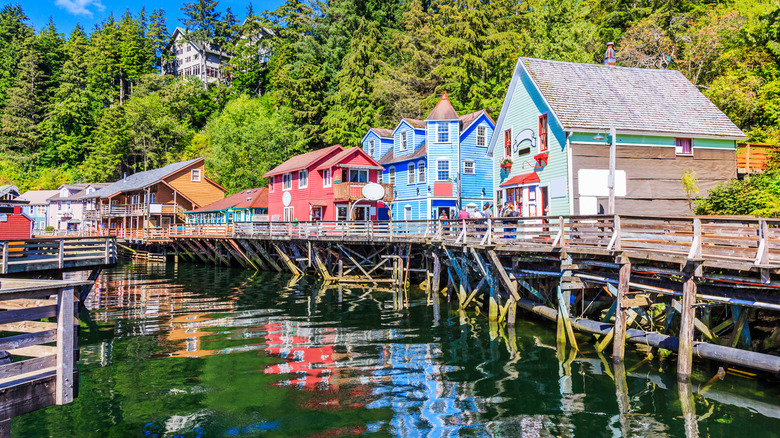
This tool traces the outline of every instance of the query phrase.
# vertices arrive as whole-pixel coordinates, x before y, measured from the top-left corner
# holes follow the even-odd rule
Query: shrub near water
[[[708,197],[697,201],[695,213],[702,215],[751,215],[765,217],[780,217],[780,170],[775,170],[762,174],[750,176],[742,180],[734,180],[721,184],[710,190]]]

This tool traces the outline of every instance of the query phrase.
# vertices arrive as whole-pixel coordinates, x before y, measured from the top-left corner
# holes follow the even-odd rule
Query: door
[[[343,221],[347,220],[348,210],[349,209],[345,206],[337,206],[337,220],[342,221]]]
[[[358,221],[364,221],[369,220],[369,212],[368,207],[359,206],[354,208],[353,216],[353,220]]]
[[[450,213],[450,207],[438,207],[436,213],[436,219],[442,218],[442,214],[444,214],[447,218],[451,218]]]
[[[310,220],[315,221],[321,221],[323,217],[323,212],[322,207],[314,207],[313,206]]]
[[[526,188],[526,197],[525,197],[527,205],[527,216],[533,217],[539,215],[537,191],[538,186],[533,185]]]

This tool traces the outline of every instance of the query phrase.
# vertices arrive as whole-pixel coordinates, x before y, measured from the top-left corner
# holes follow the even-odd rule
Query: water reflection
[[[673,363],[662,359],[645,360],[645,356],[632,350],[623,366],[615,367],[587,343],[581,343],[582,353],[556,344],[555,333],[546,322],[528,319],[511,328],[496,325],[416,291],[405,297],[387,290],[317,284],[306,278],[188,265],[132,264],[109,271],[102,276],[88,301],[81,334],[80,397],[71,405],[51,408],[13,420],[14,432],[20,436],[120,436],[145,434],[152,436],[340,436],[362,434],[433,437],[470,435],[535,436],[722,436],[752,430],[771,437],[779,429],[778,389],[769,382],[726,375],[725,380],[713,380],[700,371],[691,386],[677,387]]]

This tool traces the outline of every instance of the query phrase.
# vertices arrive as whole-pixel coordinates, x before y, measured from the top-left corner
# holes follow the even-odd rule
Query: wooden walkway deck
[[[10,240],[0,241],[0,274],[9,274],[59,270],[89,269],[91,267],[114,264],[116,257],[116,242],[114,237],[66,237],[62,238],[36,238],[24,240]]]

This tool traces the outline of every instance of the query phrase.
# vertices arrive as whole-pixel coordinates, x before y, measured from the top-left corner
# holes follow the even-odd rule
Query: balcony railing
[[[100,209],[88,210],[85,211],[84,217],[88,219],[92,219],[114,217],[137,216],[142,216],[147,214],[155,215],[159,214],[168,215],[176,215],[187,211],[182,206],[175,203],[143,203],[141,204],[101,205]]]
[[[337,183],[333,185],[334,189],[334,197],[336,201],[351,201],[363,198],[362,189],[367,183],[346,182],[342,183]],[[382,199],[382,201],[392,201],[392,195],[393,185],[389,184],[379,184],[384,187],[385,195]]]

